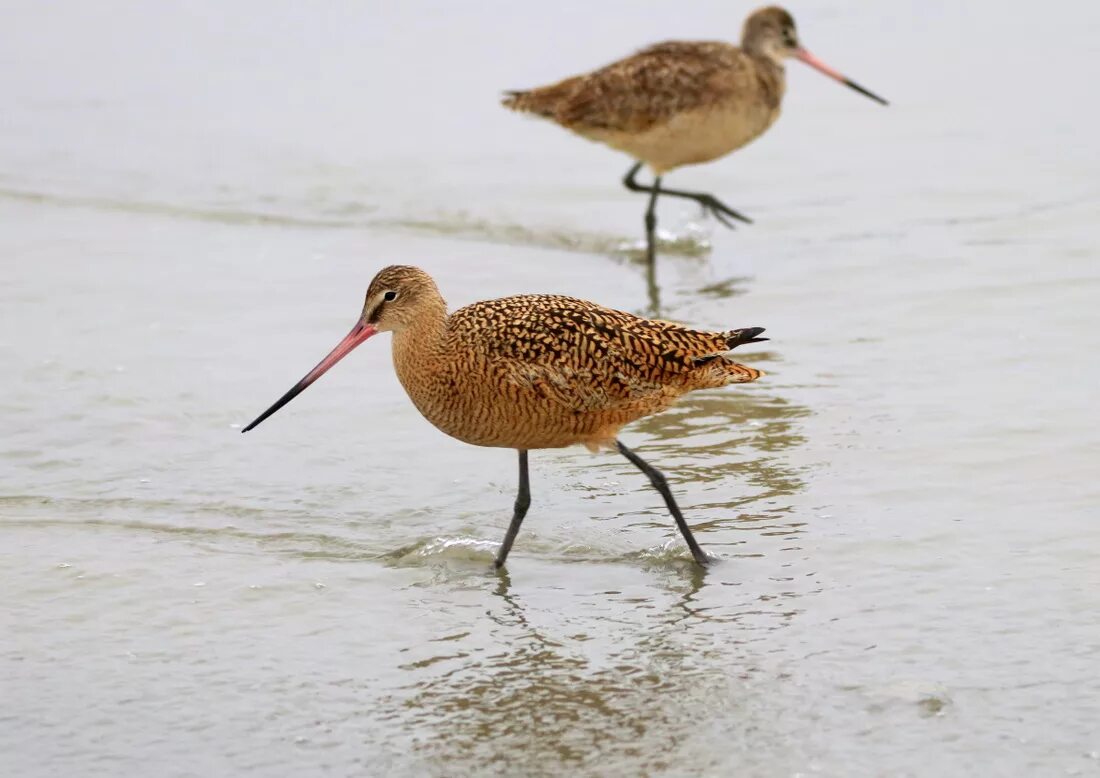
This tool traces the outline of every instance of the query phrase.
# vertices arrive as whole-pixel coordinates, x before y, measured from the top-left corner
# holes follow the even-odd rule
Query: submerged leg
[[[623,179],[624,186],[632,191],[649,193],[650,197],[644,219],[646,234],[646,256],[650,269],[654,266],[656,254],[655,232],[656,224],[656,204],[657,198],[660,193],[659,184],[660,178],[656,178],[656,186],[646,187],[636,182],[636,176],[642,166],[643,162],[638,162],[632,166]]]
[[[528,468],[528,451],[519,449],[519,487],[514,506],[514,514],[506,535],[496,557],[494,564],[497,569],[503,566],[518,533],[521,524],[530,504],[530,498]]]
[[[655,185],[647,188],[637,184],[635,178],[642,165],[639,161],[628,172],[623,180],[623,184],[632,191],[641,191],[648,192],[650,196],[644,219],[646,238],[646,281],[650,304],[650,316],[660,316],[659,290],[656,281],[656,205],[658,197],[661,192],[660,185],[660,177],[656,178]]]
[[[624,185],[632,191],[652,193],[653,195],[660,194],[694,200],[700,204],[706,212],[715,217],[720,223],[732,229],[735,225],[728,219],[732,218],[751,224],[752,220],[728,206],[711,194],[661,188],[659,176],[652,186],[647,186],[640,184],[636,181],[636,176],[642,165],[640,161],[630,169],[623,180]]]
[[[660,177],[655,179],[655,185],[651,194],[644,219],[646,232],[647,250],[646,257],[651,276],[654,268],[656,257],[656,236],[655,232],[656,224],[656,204],[659,192],[659,187]],[[652,276],[649,281],[653,281]]]
[[[661,472],[647,463],[620,441],[616,440],[617,449],[647,476],[652,484],[662,496],[689,548],[696,563],[703,566],[707,565],[710,560],[698,544],[677,505],[664,476]]]

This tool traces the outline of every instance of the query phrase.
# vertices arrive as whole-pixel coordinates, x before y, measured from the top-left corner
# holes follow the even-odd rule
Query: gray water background
[[[394,377],[385,338],[374,339],[258,431],[236,433],[329,350],[353,322],[372,274],[388,263],[417,264],[432,272],[452,306],[511,293],[562,291],[635,312],[647,307],[644,273],[634,260],[644,203],[620,187],[626,157],[498,108],[498,90],[545,83],[665,38],[736,37],[747,6],[722,2],[481,3],[100,2],[4,0],[0,13],[0,771],[6,775],[564,774],[623,775],[1095,775],[1100,773],[1100,415],[1098,221],[1100,214],[1100,11],[1094,3],[818,3],[792,8],[809,49],[894,103],[885,110],[794,62],[782,119],[763,139],[719,163],[675,172],[668,183],[718,193],[757,224],[729,233],[683,202],[663,201],[660,226],[679,241],[658,267],[663,315],[707,327],[766,326],[773,340],[744,357],[770,374],[755,385],[691,395],[670,412],[632,425],[623,438],[666,472],[703,546],[723,560],[703,575],[693,568],[657,496],[625,459],[573,449],[532,454],[533,507],[504,575],[488,569],[515,495],[514,452],[471,448],[441,435],[416,414]]]

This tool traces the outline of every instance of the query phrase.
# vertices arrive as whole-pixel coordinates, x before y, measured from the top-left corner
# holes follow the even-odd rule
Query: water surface
[[[806,45],[894,103],[886,110],[794,64],[783,118],[764,139],[721,163],[672,174],[677,186],[716,191],[758,222],[731,234],[682,203],[663,202],[660,225],[681,242],[658,267],[662,315],[709,327],[767,326],[772,341],[745,354],[769,375],[755,385],[697,394],[624,432],[625,441],[666,471],[702,545],[723,560],[703,574],[694,568],[657,496],[625,460],[575,449],[532,454],[533,506],[504,574],[489,570],[515,495],[515,452],[472,448],[442,436],[415,413],[392,373],[385,338],[373,340],[255,433],[236,434],[347,332],[374,271],[394,261],[426,267],[453,306],[515,292],[560,291],[638,312],[649,306],[644,274],[631,257],[645,204],[618,185],[629,159],[498,108],[497,90],[546,82],[666,37],[736,36],[745,8],[721,2],[630,4],[380,4],[35,2],[6,2],[0,27],[0,258],[0,485],[0,770],[9,775],[561,774],[638,775],[1086,775],[1100,773],[1100,489],[1098,481],[1100,118],[1089,81],[1100,60],[1100,13],[1091,4],[831,4],[795,9]]]

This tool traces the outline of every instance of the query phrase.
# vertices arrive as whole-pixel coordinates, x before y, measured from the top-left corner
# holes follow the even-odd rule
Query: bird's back
[[[507,93],[504,106],[545,117],[592,140],[602,141],[649,163],[659,170],[715,158],[744,144],[764,131],[776,119],[784,89],[783,69],[730,44],[711,41],[672,41],[656,44],[592,72],[535,89]]]
[[[409,388],[419,382],[402,379],[419,409],[445,432],[472,443],[523,448],[558,447],[580,442],[595,445],[610,442],[623,424],[667,408],[681,394],[696,389],[755,380],[762,372],[730,361],[725,355],[735,344],[752,341],[760,329],[717,333],[697,331],[669,322],[646,319],[570,297],[550,295],[523,295],[475,303],[451,314],[433,366],[422,365],[421,388]]]

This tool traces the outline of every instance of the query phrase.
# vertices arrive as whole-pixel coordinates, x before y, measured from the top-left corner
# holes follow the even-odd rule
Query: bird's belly
[[[470,374],[439,375],[430,380],[401,381],[414,405],[424,418],[445,434],[472,445],[530,449],[568,446],[581,441],[579,431],[567,414],[558,413],[556,408],[540,408],[537,399],[509,385],[482,365],[483,369],[471,371],[481,379],[472,379]]]
[[[609,133],[598,139],[645,162],[659,175],[680,166],[711,161],[742,147],[758,137],[772,125],[779,115],[779,108],[755,107],[715,107],[678,114],[670,119],[639,133]]]
[[[441,377],[433,381],[402,381],[413,404],[426,419],[445,434],[472,445],[526,449],[558,448],[582,443],[591,446],[606,445],[622,426],[638,418],[666,409],[680,393],[676,390],[660,391],[642,401],[627,401],[594,410],[572,407],[543,387],[486,372],[481,381],[464,381],[461,376]]]
[[[517,403],[514,398],[501,395],[497,399],[484,392],[474,396],[456,393],[446,397],[424,397],[421,392],[410,392],[410,397],[420,413],[431,423],[445,434],[472,445],[524,449],[559,448],[583,442],[595,431],[581,416],[549,404],[538,403],[533,397]]]

